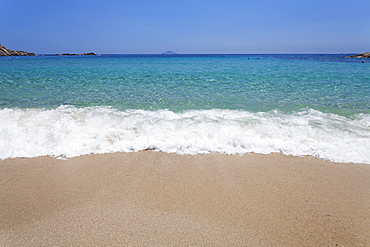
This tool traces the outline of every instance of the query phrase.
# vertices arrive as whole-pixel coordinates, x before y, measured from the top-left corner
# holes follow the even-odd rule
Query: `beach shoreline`
[[[126,246],[313,246],[370,246],[370,166],[366,164],[334,163],[309,156],[301,157],[289,156],[277,153],[265,155],[256,154],[240,155],[229,155],[216,153],[199,155],[182,155],[151,151],[142,151],[130,153],[93,154],[63,160],[49,157],[5,159],[0,161],[0,246],[94,246],[103,245]]]

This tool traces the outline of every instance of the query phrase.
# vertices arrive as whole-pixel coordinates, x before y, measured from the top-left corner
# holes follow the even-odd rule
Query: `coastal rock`
[[[370,58],[370,52],[365,52],[365,53],[349,56],[346,57],[350,57],[365,58]]]
[[[10,50],[0,44],[0,56],[35,56],[35,53],[28,52],[22,51],[16,50],[18,51]]]

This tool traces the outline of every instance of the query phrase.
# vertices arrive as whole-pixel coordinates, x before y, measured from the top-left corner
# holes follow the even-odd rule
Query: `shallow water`
[[[296,155],[312,155],[333,161],[370,163],[370,62],[364,59],[347,58],[343,55],[178,55],[174,56],[152,55],[104,55],[100,56],[49,56],[0,58],[0,158],[17,157],[31,157],[43,155],[66,156],[70,157],[83,154],[156,149],[160,151],[192,154],[212,152],[237,153],[261,153],[280,152]]]

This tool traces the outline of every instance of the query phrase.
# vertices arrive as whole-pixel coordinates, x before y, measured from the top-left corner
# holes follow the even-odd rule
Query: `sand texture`
[[[119,153],[99,155],[90,155],[61,160],[50,157],[0,160],[0,246],[370,246],[370,165],[333,163],[310,157],[293,157],[280,154],[262,155],[231,155],[213,154],[189,156],[149,151],[132,153]]]

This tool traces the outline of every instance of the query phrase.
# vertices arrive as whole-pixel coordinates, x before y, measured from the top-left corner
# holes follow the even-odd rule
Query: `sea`
[[[53,56],[49,55],[26,57],[0,57],[0,159],[23,157],[52,156],[58,158],[66,158],[89,154],[120,152],[135,152],[143,150],[157,150],[162,152],[194,155],[207,153],[244,154],[256,153],[260,154],[279,153],[297,156],[310,155],[334,162],[359,163],[370,164],[370,59],[346,58],[346,54],[293,54],[179,55],[103,55],[93,56]]]

